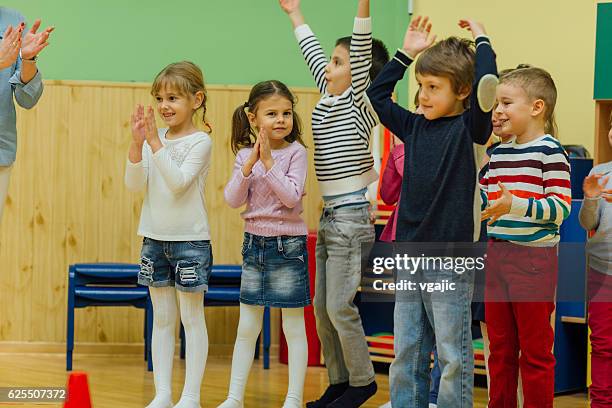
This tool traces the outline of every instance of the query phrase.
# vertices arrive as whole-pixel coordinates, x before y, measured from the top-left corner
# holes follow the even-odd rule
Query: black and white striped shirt
[[[372,128],[377,125],[378,119],[368,102],[365,92],[371,82],[369,72],[371,65],[372,45],[371,18],[355,18],[354,28],[350,47],[351,85],[341,96],[332,96],[327,91],[327,83],[325,77],[325,68],[328,62],[319,42],[307,24],[297,27],[295,33],[301,50],[322,96],[312,114],[312,125],[315,148],[314,159],[315,168],[321,194],[326,196],[350,193],[363,189],[379,178],[373,167],[374,162],[370,149],[370,135]]]

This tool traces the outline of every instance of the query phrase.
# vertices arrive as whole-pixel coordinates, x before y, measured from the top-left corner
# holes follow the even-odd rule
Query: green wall
[[[597,5],[597,32],[595,66],[595,74],[594,99],[612,99],[612,3],[601,3]]]
[[[176,0],[172,2],[156,0],[4,0],[2,6],[19,9],[29,22],[41,17],[44,26],[53,25],[57,27],[51,39],[51,44],[40,56],[40,67],[45,78],[52,79],[149,82],[168,63],[185,59],[191,60],[202,67],[208,84],[253,84],[261,80],[278,79],[291,86],[310,87],[314,85],[296,44],[289,21],[278,5],[278,0]],[[350,35],[357,4],[357,0],[303,0],[303,9],[306,19],[320,39],[327,53],[331,53],[336,37]],[[391,54],[401,43],[408,21],[407,0],[372,0],[374,35],[386,43]],[[406,80],[396,89],[404,101],[407,85]]]

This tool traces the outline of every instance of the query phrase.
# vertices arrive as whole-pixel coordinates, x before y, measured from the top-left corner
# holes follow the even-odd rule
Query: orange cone
[[[67,396],[64,404],[64,408],[92,408],[87,378],[87,374],[83,372],[75,372],[70,374],[68,381],[67,392]]]

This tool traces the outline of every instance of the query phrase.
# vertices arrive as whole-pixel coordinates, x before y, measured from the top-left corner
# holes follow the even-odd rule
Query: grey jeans
[[[318,332],[331,385],[349,381],[351,386],[362,386],[370,384],[375,377],[359,312],[353,301],[361,281],[361,243],[375,241],[374,227],[369,220],[369,206],[349,206],[336,209],[324,209],[320,221],[316,247],[316,274],[314,306]]]

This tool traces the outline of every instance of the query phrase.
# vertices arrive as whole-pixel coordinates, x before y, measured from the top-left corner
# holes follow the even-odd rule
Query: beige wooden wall
[[[143,194],[132,194],[124,187],[123,178],[128,146],[131,140],[130,115],[136,103],[152,104],[148,84],[47,81],[43,97],[32,111],[18,111],[19,148],[0,231],[0,345],[38,343],[58,346],[65,341],[67,275],[68,264],[80,262],[138,262],[141,240],[136,234]],[[240,251],[243,228],[239,210],[232,210],[224,203],[223,189],[230,176],[234,158],[229,146],[231,118],[234,108],[246,100],[249,89],[245,87],[210,86],[208,106],[214,144],[211,169],[207,181],[206,197],[215,263],[241,264]],[[132,308],[86,308],[76,312],[76,341],[91,343],[142,343],[143,312]],[[310,229],[316,228],[320,203],[312,162],[313,148],[310,130],[310,113],[319,96],[315,89],[295,89],[299,102],[297,109],[303,120],[310,159],[304,215]],[[211,308],[206,314],[211,345],[231,347],[234,340],[238,314],[238,308]]]

